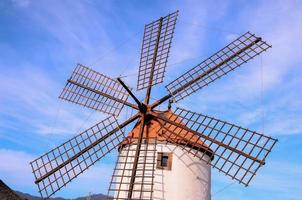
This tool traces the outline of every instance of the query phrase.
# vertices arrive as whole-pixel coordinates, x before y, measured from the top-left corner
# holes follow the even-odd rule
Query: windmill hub
[[[130,200],[134,199],[145,200],[161,199],[166,200],[211,200],[211,179],[210,166],[230,177],[247,186],[255,175],[258,169],[265,164],[265,160],[275,144],[277,140],[234,124],[219,119],[180,108],[172,111],[170,103],[180,101],[224,76],[266,50],[272,47],[260,38],[248,32],[239,37],[222,49],[173,81],[166,85],[167,94],[156,101],[150,103],[151,90],[153,86],[163,82],[172,39],[178,14],[178,10],[145,26],[139,69],[137,85],[138,90],[146,89],[145,100],[141,103],[123,81],[119,78],[115,79],[102,74],[83,65],[78,64],[66,84],[59,98],[85,107],[103,112],[112,115],[31,162],[32,171],[42,197],[47,199],[108,154],[115,149],[119,149],[118,160],[112,178],[108,192],[109,199],[116,200],[121,199]],[[125,105],[137,111],[137,113],[120,124],[116,118]],[[169,100],[168,111],[156,111],[154,108]],[[127,136],[124,132],[125,128],[136,121],[134,127]],[[130,95],[133,101],[128,101]]]
[[[141,114],[145,115],[149,110],[150,112],[150,106],[146,105],[145,103],[141,103],[141,108],[138,110],[142,113]]]

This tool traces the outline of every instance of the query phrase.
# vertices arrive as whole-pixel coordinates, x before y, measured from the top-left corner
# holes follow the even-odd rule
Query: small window
[[[158,152],[157,164],[157,168],[160,169],[171,170],[172,162],[172,153],[170,153]]]
[[[161,167],[167,167],[168,165],[168,156],[164,155],[163,155],[161,159]]]

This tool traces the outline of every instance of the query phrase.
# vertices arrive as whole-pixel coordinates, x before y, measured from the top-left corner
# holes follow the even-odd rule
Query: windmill
[[[211,167],[228,176],[242,184],[248,186],[258,169],[265,164],[265,160],[272,149],[277,140],[234,124],[206,115],[179,108],[172,110],[170,105],[167,110],[163,111],[155,109],[161,104],[168,101],[172,104],[189,96],[233,71],[240,66],[266,50],[272,47],[260,38],[249,32],[242,35],[214,54],[173,81],[166,85],[167,94],[161,98],[151,103],[150,99],[152,87],[163,82],[172,39],[178,15],[178,11],[145,25],[141,53],[137,85],[137,90],[146,90],[144,102],[139,101],[132,91],[120,78],[114,79],[100,73],[80,64],[77,65],[62,92],[59,98],[92,109],[108,114],[109,117],[36,159],[30,163],[40,193],[43,198],[48,198],[70,182],[112,151],[117,149],[119,153],[108,191],[108,199],[206,199],[210,199],[211,175]],[[126,105],[138,112],[125,121],[119,123],[116,118]],[[133,129],[126,135],[123,129],[133,123]],[[180,189],[177,181],[182,183]]]

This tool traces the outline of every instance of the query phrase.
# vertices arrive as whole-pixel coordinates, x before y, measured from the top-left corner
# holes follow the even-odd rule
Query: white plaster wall
[[[173,152],[172,168],[171,171],[165,170],[156,169],[155,177],[154,196],[153,200],[210,200],[211,182],[211,170],[210,166],[200,159],[189,154],[184,150],[180,147],[170,144],[158,144],[157,149],[158,152]],[[207,159],[210,158],[206,155]]]
[[[157,144],[156,148],[158,152],[173,152],[172,167],[171,171],[167,170],[155,169],[154,189],[153,198],[155,200],[211,200],[210,192],[211,194],[211,167],[203,161],[196,157],[188,153],[180,147],[170,144]],[[125,154],[125,150],[122,150],[121,154]],[[209,159],[209,157],[205,155],[205,158]],[[156,169],[156,163],[155,166]]]

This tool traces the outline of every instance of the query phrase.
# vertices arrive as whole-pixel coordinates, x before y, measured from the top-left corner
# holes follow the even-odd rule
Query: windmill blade
[[[140,61],[138,79],[137,86],[137,90],[141,90],[152,86],[153,85],[163,82],[164,75],[168,57],[174,32],[176,22],[178,14],[178,11],[176,11],[149,24],[145,25],[143,40],[142,44]]]
[[[206,162],[215,168],[246,186],[248,186],[252,178],[255,176],[258,169],[265,164],[265,159],[271,151],[277,140],[264,135],[218,119],[186,110],[181,108],[176,108],[175,115],[171,115],[167,118],[163,116],[156,115],[162,122],[164,130],[168,132],[163,135],[174,144],[183,146],[183,149]],[[175,139],[179,139],[186,142],[180,143]]]
[[[153,189],[155,172],[156,154],[156,139],[150,138],[144,142],[141,147],[138,158],[135,177],[134,185],[132,189],[132,194],[131,199],[149,200],[153,200]],[[131,177],[132,177],[133,168],[135,161],[135,155],[138,144],[133,142],[133,140],[137,140],[139,138],[134,138],[127,144],[123,144],[120,148],[120,153],[117,160],[112,177],[107,195],[109,200],[115,200],[128,199],[128,193],[129,195]]]
[[[137,106],[127,102],[129,94],[120,84],[117,80],[110,78],[87,67],[83,65],[78,64],[67,83],[59,97],[60,98],[89,108],[113,115],[118,115],[122,109],[124,105],[126,105],[136,109],[138,109]]]
[[[132,122],[140,116],[136,114],[125,122],[119,125],[114,116],[109,117],[74,137],[61,145],[38,158],[30,163],[35,177],[35,182],[38,186],[40,194],[44,198],[48,198],[79,175],[85,171],[91,166],[115,148],[125,137],[123,132],[121,129]]]
[[[218,79],[227,74],[266,50],[271,47],[270,45],[265,42],[260,38],[249,32],[247,32],[210,57],[199,64],[195,67],[190,70],[167,85],[166,88],[175,101],[176,102],[186,97],[208,85]]]

